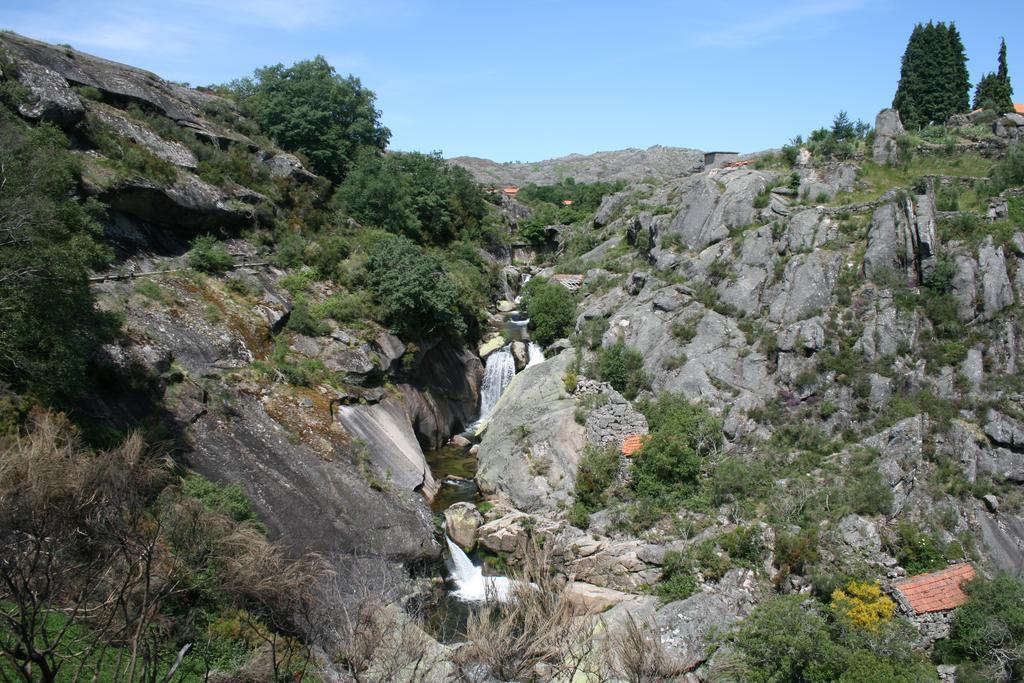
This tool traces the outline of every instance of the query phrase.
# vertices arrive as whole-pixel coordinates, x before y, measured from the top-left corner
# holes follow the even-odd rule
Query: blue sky
[[[392,134],[392,148],[525,161],[565,155],[656,144],[749,152],[781,145],[794,135],[828,123],[839,109],[868,121],[892,100],[899,74],[899,61],[915,21],[954,20],[963,35],[972,81],[994,68],[1000,36],[1007,39],[1011,77],[1019,84],[1015,99],[1024,102],[1024,3],[1013,1],[798,0],[709,2],[536,0],[514,2],[385,0],[133,0],[0,0],[0,27],[149,69],[164,77],[194,84],[218,83],[249,74],[259,66],[323,55],[343,74],[352,73],[377,94],[377,103]]]

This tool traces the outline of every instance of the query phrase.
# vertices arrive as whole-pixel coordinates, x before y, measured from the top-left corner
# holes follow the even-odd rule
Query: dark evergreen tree
[[[1013,91],[1008,72],[1005,40],[1002,40],[999,52],[997,72],[985,75],[979,82],[975,91],[973,104],[974,108],[982,108],[1000,113],[1014,110],[1012,97]]]
[[[901,77],[893,104],[900,112],[903,123],[909,127],[918,128],[934,122],[944,122],[951,114],[967,112],[969,102],[968,95],[970,86],[966,63],[966,57],[960,36],[954,24],[934,23],[915,25],[902,60]]]

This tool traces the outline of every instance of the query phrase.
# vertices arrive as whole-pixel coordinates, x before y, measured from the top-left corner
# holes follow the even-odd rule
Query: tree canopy
[[[902,59],[901,76],[892,107],[898,109],[903,123],[912,128],[919,128],[932,123],[943,123],[953,114],[967,112],[970,83],[966,65],[967,60],[961,38],[954,24],[934,23],[915,25]]]
[[[257,69],[252,77],[231,82],[227,87],[240,103],[244,112],[258,123],[262,131],[274,139],[283,149],[304,155],[317,173],[336,183],[342,180],[359,154],[366,149],[384,150],[390,138],[390,131],[380,123],[380,113],[375,107],[375,94],[363,86],[355,76],[341,77],[322,55],[310,60],[297,62],[291,68],[280,64]]]
[[[998,56],[998,66],[996,72],[985,75],[979,82],[975,90],[973,108],[982,108],[1000,113],[1013,111],[1013,90],[1008,72],[1005,40],[1002,39]]]
[[[363,224],[401,234],[418,242],[446,244],[457,238],[464,231],[474,232],[481,224],[487,212],[483,194],[466,169],[445,162],[438,153],[431,154],[395,152],[382,155],[373,150],[366,150],[336,192],[335,201],[337,207]]]
[[[467,330],[466,323],[460,315],[456,287],[444,270],[440,260],[423,252],[416,244],[404,237],[384,235],[370,250],[367,262],[367,269],[370,286],[379,304],[384,321],[402,337],[418,339],[445,332],[464,334]]]

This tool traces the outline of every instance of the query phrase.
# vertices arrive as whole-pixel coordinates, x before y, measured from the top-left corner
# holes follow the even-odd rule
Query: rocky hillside
[[[198,90],[67,48],[0,32],[2,135],[26,145],[57,130],[72,202],[95,222],[95,266],[82,293],[115,327],[89,352],[87,385],[64,408],[90,443],[119,443],[134,429],[170,452],[167,476],[186,482],[197,474],[252,505],[221,559],[180,579],[188,636],[167,635],[161,662],[194,640],[245,642],[244,658],[209,655],[228,680],[292,680],[316,669],[325,680],[575,680],[583,670],[598,680],[762,680],[793,652],[822,663],[821,681],[868,669],[923,681],[951,675],[946,660],[973,667],[1007,666],[1000,643],[979,654],[949,640],[954,612],[919,614],[898,599],[902,579],[968,562],[987,581],[1024,572],[1024,319],[1024,170],[1021,116],[971,115],[913,134],[903,130],[896,111],[882,111],[874,129],[788,147],[724,169],[705,170],[699,151],[657,147],[518,165],[394,153],[368,155],[341,180],[315,174],[313,163],[269,140],[236,92]],[[441,576],[445,533],[496,571],[523,572],[538,584],[498,611],[476,607],[456,646],[439,643],[446,614],[414,624],[415,609],[442,593]],[[255,533],[253,515],[290,558],[315,552],[325,569],[303,584],[321,607],[272,595],[268,583],[300,572],[255,553],[233,560],[238,536]],[[509,383],[477,433],[458,436],[477,419],[488,356],[502,350],[519,297],[546,358],[529,359],[526,343],[508,345]],[[627,181],[624,189],[592,203],[502,198],[488,204],[463,167],[481,184]],[[429,504],[445,490],[424,453],[448,444],[457,452],[461,473],[445,480],[480,492],[434,515]],[[190,604],[220,599],[203,581],[222,574],[243,576],[243,598],[209,618]],[[0,388],[4,430],[27,435],[31,400]],[[182,551],[166,564],[188,566],[178,536],[147,545]],[[304,656],[316,667],[279,668],[281,652]],[[164,518],[154,513],[131,527],[163,529]],[[416,192],[386,182],[429,178]],[[2,519],[4,533],[34,516]]]
[[[527,184],[548,185],[558,183],[567,178],[572,178],[581,183],[604,182],[618,180],[637,182],[650,178],[660,181],[686,174],[699,169],[703,164],[703,153],[693,149],[653,146],[645,150],[633,149],[599,152],[588,155],[575,154],[534,163],[499,163],[475,157],[455,157],[451,162],[468,169],[479,183],[490,185]]]
[[[635,185],[605,200],[594,221],[566,235],[562,256],[546,271],[584,274],[574,344],[517,376],[501,401],[480,446],[480,488],[504,503],[486,513],[478,542],[497,553],[524,553],[529,535],[543,534],[554,564],[572,580],[612,589],[598,594],[579,588],[595,604],[645,614],[657,624],[662,641],[705,680],[719,680],[732,661],[727,648],[707,661],[707,637],[740,621],[771,594],[827,593],[847,576],[880,581],[887,591],[907,575],[968,561],[988,576],[1024,571],[1024,457],[1016,434],[1024,425],[1020,376],[1024,241],[1018,132],[1021,121],[1012,115],[983,125],[964,118],[942,144],[905,135],[894,112],[884,111],[861,157],[840,161],[817,157],[808,149],[763,155],[756,164]],[[699,476],[676,484],[688,493],[663,505],[619,478],[598,484],[599,504],[571,507],[592,493],[600,462],[589,448],[618,447],[628,435],[651,433],[665,393],[698,402],[719,420],[724,442],[706,450]],[[638,358],[632,377],[644,377],[637,401],[622,398],[632,382],[607,370],[612,385],[602,382],[606,359],[624,349]],[[911,613],[925,646],[948,634],[949,621],[920,619]],[[582,232],[599,245],[582,254],[572,246]],[[678,593],[668,586],[688,572],[696,583]],[[736,548],[736,537],[756,538],[754,549]],[[671,602],[636,595],[652,587]],[[620,472],[642,472],[622,458]]]

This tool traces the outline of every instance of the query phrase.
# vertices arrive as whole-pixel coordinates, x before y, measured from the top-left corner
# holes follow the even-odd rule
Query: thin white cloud
[[[736,21],[734,16],[726,25],[695,35],[695,46],[723,48],[749,47],[779,39],[795,29],[805,28],[815,20],[856,11],[866,6],[870,0],[830,0],[825,2],[813,2],[803,1],[786,6],[778,5],[768,7],[759,3],[749,10],[764,16],[744,21]]]

